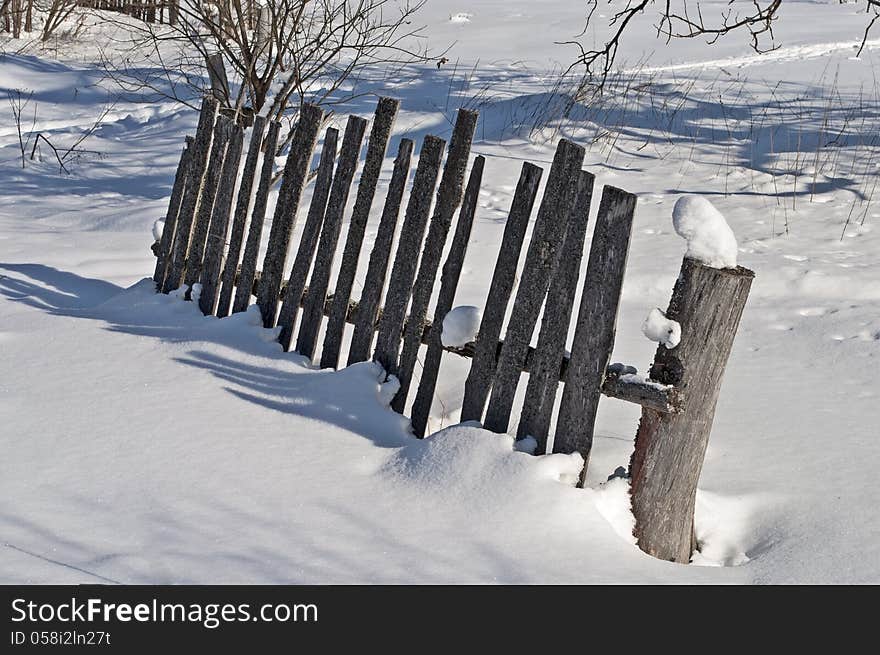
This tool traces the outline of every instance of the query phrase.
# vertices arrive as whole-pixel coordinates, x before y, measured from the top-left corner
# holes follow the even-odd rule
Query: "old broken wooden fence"
[[[245,310],[255,295],[265,328],[278,326],[281,345],[314,358],[322,321],[326,320],[319,366],[335,368],[340,364],[345,324],[354,325],[346,364],[374,359],[401,383],[391,407],[404,412],[421,346],[427,346],[411,412],[413,430],[420,438],[425,432],[444,350],[472,358],[460,419],[480,421],[489,431],[508,431],[521,374],[530,374],[516,432],[537,439],[537,454],[547,452],[559,385],[563,382],[551,452],[581,453],[588,464],[600,393],[636,403],[644,408],[631,467],[634,508],[641,548],[661,558],[687,562],[693,549],[693,499],[723,371],[753,275],[745,269],[717,270],[685,259],[667,316],[682,323],[682,343],[671,352],[660,346],[648,380],[609,364],[636,202],[636,196],[608,185],[602,188],[569,355],[566,351],[594,191],[594,176],[582,170],[585,148],[563,138],[557,145],[517,283],[520,260],[543,169],[524,162],[504,231],[477,339],[461,347],[444,347],[439,327],[453,306],[476,210],[485,161],[478,155],[466,173],[478,114],[459,109],[450,144],[431,134],[423,139],[393,258],[392,251],[413,156],[413,141],[401,138],[359,299],[352,294],[367,225],[399,101],[381,97],[373,120],[333,292],[330,283],[352,183],[357,172],[368,120],[349,116],[340,144],[337,129],[327,128],[316,172],[309,171],[324,116],[319,107],[305,104],[292,138],[260,271],[258,262],[280,125],[256,117],[244,158],[245,127],[210,98],[204,99],[195,138],[188,138],[176,175],[162,237],[154,246],[157,262],[154,279],[161,292],[189,286],[203,312],[221,317]],[[287,278],[288,251],[303,190],[312,177],[315,188]],[[457,210],[458,218],[441,272],[441,261]],[[439,271],[438,299],[428,315]],[[540,317],[536,346],[530,345]]]

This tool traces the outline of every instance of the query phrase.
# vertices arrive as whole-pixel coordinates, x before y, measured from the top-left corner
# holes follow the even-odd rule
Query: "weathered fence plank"
[[[452,308],[467,250],[479,197],[485,158],[477,155],[473,164],[456,226],[451,247],[442,271],[440,288],[433,316],[433,321],[419,385],[411,412],[412,427],[416,436],[420,437],[424,436],[436,386],[443,351],[442,334],[443,319]]]
[[[244,136],[244,130],[239,124],[233,124],[232,131],[223,164],[218,191],[214,205],[210,227],[205,247],[204,259],[200,278],[201,290],[199,297],[199,306],[204,315],[213,315],[220,289],[220,279],[234,193],[241,161]]]
[[[409,317],[405,330],[402,350],[395,374],[400,382],[400,389],[390,405],[396,412],[403,413],[421,342],[421,334],[449,229],[454,215],[462,200],[465,175],[478,116],[477,112],[459,109],[443,174],[440,182],[435,209],[428,230],[413,291]]]
[[[526,230],[533,208],[543,170],[533,164],[524,162],[504,231],[478,334],[475,343],[473,360],[466,381],[461,416],[462,421],[474,420],[481,421],[493,378],[498,354],[497,347],[510,297],[516,280],[517,267]]]
[[[248,151],[241,178],[235,212],[233,219],[226,259],[222,275],[222,284],[217,306],[216,316],[225,318],[229,313],[234,291],[235,277],[240,259],[248,213],[250,209],[253,192],[253,183],[256,176],[259,157],[267,120],[261,116],[257,116],[252,129]]]
[[[515,299],[502,350],[495,370],[484,426],[491,431],[503,433],[507,430],[516,390],[530,342],[554,269],[558,262],[567,222],[570,216],[564,209],[567,188],[575,184],[586,152],[582,147],[563,139],[557,148],[526,256],[525,266]]]
[[[413,141],[409,139],[401,139],[376,237],[371,254],[360,300],[348,357],[347,365],[368,360],[376,325],[376,320],[388,270],[388,266],[402,199],[410,169]]]
[[[531,367],[517,434],[518,438],[533,437],[537,440],[536,454],[545,454],[547,439],[557,392],[560,367],[563,358],[577,287],[593,191],[594,177],[589,172],[581,171],[576,184],[570,189],[572,198],[566,201],[566,211],[571,212],[559,262],[549,287],[533,362]]]
[[[157,252],[157,262],[153,277],[158,289],[162,289],[173,246],[173,239],[184,194],[188,181],[192,144],[194,140],[187,136],[185,147],[182,151],[176,172],[169,203]]]
[[[634,195],[606,184],[603,191],[593,235],[569,365],[566,375],[554,439],[553,453],[579,452],[584,458],[585,464],[581,479],[583,483],[588,464],[600,391],[613,347],[619,301],[625,272],[636,199]]]
[[[294,327],[323,222],[333,177],[334,166],[337,148],[338,130],[331,127],[326,130],[312,198],[300,242],[284,292],[278,323],[281,328],[278,340],[285,352],[289,349]]]
[[[186,293],[189,298],[192,285],[199,280],[208,233],[221,178],[224,160],[229,142],[232,136],[234,126],[233,122],[224,116],[219,115],[215,127],[211,155],[193,228],[184,276],[184,284],[191,289]]]
[[[714,417],[715,409],[725,368],[754,276],[753,272],[742,267],[734,269],[715,269],[685,258],[672,294],[666,317],[681,323],[682,335],[679,345],[671,350],[662,345],[658,346],[650,377],[664,384],[673,384],[685,394],[685,408],[681,413],[663,414],[647,408],[643,409],[630,466],[632,508],[636,520],[635,535],[642,550],[657,558],[682,563],[688,563],[696,547],[693,523],[696,490]]]
[[[334,259],[343,220],[344,212],[359,159],[359,155],[367,124],[365,119],[350,115],[345,130],[341,151],[335,173],[312,272],[309,280],[308,291],[303,308],[301,323],[297,338],[296,352],[311,359],[315,350]]]
[[[269,239],[260,282],[258,300],[264,327],[270,328],[275,326],[276,316],[283,273],[286,266],[288,249],[302,192],[307,180],[309,166],[316,143],[320,126],[323,118],[323,111],[316,105],[304,104],[300,112],[299,120],[292,139],[270,231]]]
[[[186,187],[180,209],[173,239],[173,246],[171,259],[162,289],[164,294],[181,286],[185,270],[194,219],[198,208],[212,146],[214,124],[218,112],[219,104],[215,99],[206,96],[203,100],[190,160],[189,183]]]
[[[234,313],[245,311],[249,305],[255,278],[263,228],[265,221],[268,198],[274,171],[274,161],[281,124],[273,121],[269,126],[268,134],[263,145],[263,160],[261,168],[260,179],[251,214],[251,218],[241,264],[240,273],[236,282],[236,290],[233,306]]]
[[[432,135],[427,135],[423,142],[396,252],[384,305],[379,323],[373,359],[382,365],[388,375],[395,374],[401,336],[418,264],[418,255],[426,227],[446,141]]]
[[[320,368],[336,368],[338,365],[348,303],[352,291],[367,224],[393,123],[399,107],[399,100],[384,97],[379,100],[370,134],[366,156],[350,221],[340,267],[334,291],[334,302],[327,322],[320,363]]]

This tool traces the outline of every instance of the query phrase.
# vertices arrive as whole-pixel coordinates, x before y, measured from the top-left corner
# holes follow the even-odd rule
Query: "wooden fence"
[[[321,108],[305,104],[291,141],[261,267],[259,259],[274,157],[280,125],[256,117],[244,156],[245,121],[223,114],[214,98],[204,98],[196,134],[182,151],[161,239],[153,247],[158,260],[153,278],[161,292],[198,284],[198,303],[203,313],[223,316],[246,309],[255,295],[265,328],[279,326],[279,342],[310,358],[315,358],[322,321],[326,322],[319,365],[335,369],[340,364],[345,324],[353,325],[347,365],[373,358],[401,383],[391,407],[405,411],[421,346],[427,345],[411,411],[413,432],[424,437],[444,351],[472,358],[460,420],[477,420],[492,432],[508,432],[521,375],[530,374],[515,433],[537,439],[537,454],[547,453],[560,381],[562,388],[552,441],[552,453],[581,453],[588,465],[600,393],[639,404],[643,411],[631,468],[634,509],[641,548],[658,557],[687,562],[693,550],[693,499],[722,376],[753,274],[745,269],[712,269],[685,259],[667,316],[682,323],[682,343],[673,351],[660,346],[648,380],[627,373],[628,368],[609,364],[637,197],[609,185],[602,189],[583,281],[579,284],[595,177],[582,169],[585,148],[563,138],[557,146],[528,244],[524,241],[544,170],[524,162],[514,194],[476,341],[460,347],[443,347],[439,326],[453,305],[475,215],[486,160],[478,155],[467,172],[477,113],[459,109],[450,143],[430,134],[423,139],[402,222],[400,215],[414,148],[412,140],[401,138],[359,299],[352,295],[367,226],[399,102],[382,97],[374,114],[333,291],[330,284],[351,189],[359,167],[368,120],[349,116],[340,144],[337,129],[327,128],[316,171],[309,171],[324,116]],[[312,177],[315,184],[300,240],[288,270],[288,253],[303,190]],[[578,287],[582,288],[570,354],[566,350]],[[428,310],[439,275],[439,289],[433,312]],[[445,262],[440,263],[451,231],[452,237]],[[526,258],[517,284],[522,250]]]

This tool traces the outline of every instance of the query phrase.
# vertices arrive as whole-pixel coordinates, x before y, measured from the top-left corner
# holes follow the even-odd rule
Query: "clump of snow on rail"
[[[475,340],[478,332],[482,316],[480,308],[475,306],[463,305],[454,308],[445,315],[442,324],[441,341],[445,347],[460,347]]]
[[[649,339],[657,342],[663,345],[668,349],[673,349],[679,344],[681,337],[681,325],[676,321],[667,318],[663,311],[658,308],[653,308],[649,313],[642,325],[642,332]]]

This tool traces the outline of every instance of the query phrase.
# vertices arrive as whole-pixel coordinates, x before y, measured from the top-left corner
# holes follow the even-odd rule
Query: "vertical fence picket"
[[[370,134],[364,166],[358,187],[355,204],[353,209],[327,323],[320,363],[321,368],[334,368],[338,366],[341,346],[351,294],[368,219],[392,127],[400,102],[395,99],[384,97],[379,100]]]
[[[180,211],[185,189],[188,183],[190,164],[192,141],[188,136],[186,145],[182,151],[177,169],[170,199],[157,252],[157,262],[153,277],[158,289],[162,288],[167,272],[167,268],[173,246],[173,239]]]
[[[206,243],[202,271],[199,279],[202,287],[199,297],[199,306],[204,315],[213,315],[220,289],[220,279],[232,205],[236,182],[241,164],[241,156],[243,147],[244,129],[239,125],[233,123],[232,132],[226,152]]]
[[[270,188],[274,170],[274,161],[280,127],[280,123],[272,122],[269,126],[268,133],[262,147],[263,151],[263,159],[258,187],[256,194],[239,274],[232,311],[236,313],[246,310],[250,302],[255,278],[261,240]]]
[[[528,384],[517,433],[518,438],[533,436],[537,441],[536,454],[545,454],[547,439],[559,382],[559,378],[577,287],[594,185],[594,175],[581,170],[576,185],[571,188],[571,199],[566,201],[567,209],[571,214],[562,248],[560,262],[551,281],[548,291],[537,344],[529,371]]]
[[[465,390],[461,413],[461,421],[476,420],[481,422],[486,401],[488,397],[498,355],[497,347],[510,297],[515,283],[518,263],[526,230],[533,209],[543,169],[527,162],[523,165],[503,234],[501,244],[475,345],[475,351],[465,385]]]
[[[298,314],[307,277],[311,266],[324,218],[332,180],[337,147],[338,130],[331,127],[326,130],[313,193],[306,221],[285,290],[279,315],[278,324],[281,328],[278,340],[285,351],[289,349],[295,322]]]
[[[248,213],[251,204],[253,185],[267,119],[261,116],[256,116],[252,130],[248,151],[242,174],[229,241],[227,255],[222,275],[222,284],[218,301],[216,315],[223,318],[229,314],[243,242]]]
[[[515,298],[513,308],[493,380],[484,426],[495,432],[503,433],[507,430],[516,390],[528,350],[529,345],[549,284],[551,275],[558,261],[568,217],[562,206],[568,187],[575,184],[585,153],[583,148],[563,139],[558,145],[526,257],[524,271]]]
[[[168,272],[163,283],[162,291],[166,293],[182,285],[194,219],[198,208],[212,146],[214,126],[220,104],[212,98],[206,96],[203,101],[189,165],[190,181],[185,190],[175,229],[171,259],[168,268]]]
[[[443,321],[447,313],[452,309],[456,292],[469,242],[480,191],[485,158],[481,156],[477,156],[472,167],[451,247],[443,268],[439,293],[433,316],[433,321],[419,385],[411,412],[413,432],[419,437],[424,436],[436,386],[443,351],[442,334]]]
[[[285,267],[289,245],[301,196],[307,180],[309,166],[316,143],[324,112],[317,105],[303,104],[291,143],[270,231],[269,240],[258,290],[258,300],[264,327],[271,328],[275,323],[283,272]]]
[[[341,229],[344,213],[358,161],[367,121],[361,117],[350,116],[345,129],[341,151],[335,173],[312,272],[310,277],[302,314],[302,320],[296,343],[296,352],[310,358],[314,355],[335,254]]]
[[[376,320],[388,270],[388,266],[402,199],[410,169],[413,141],[409,139],[401,139],[376,237],[371,254],[355,320],[355,325],[347,361],[348,365],[368,359],[376,326]]]
[[[581,302],[573,339],[572,351],[565,378],[553,447],[553,453],[581,453],[585,460],[584,475],[588,464],[600,391],[614,342],[616,319],[625,270],[636,201],[636,196],[606,184],[603,190],[584,281]]]
[[[404,336],[403,346],[396,374],[400,382],[400,388],[390,406],[399,413],[403,412],[417,359],[426,315],[449,229],[455,212],[461,203],[468,159],[478,116],[477,112],[459,109],[444,170],[439,187],[436,206],[428,230],[412,295],[412,302]]]
[[[199,206],[194,223],[184,275],[184,284],[191,288],[200,278],[203,258],[215,202],[218,193],[223,166],[229,142],[232,136],[234,125],[232,121],[221,114],[218,118],[215,127],[211,156],[205,178]]]
[[[423,142],[396,252],[384,305],[379,323],[373,359],[382,365],[388,375],[395,374],[401,336],[418,264],[419,252],[425,232],[445,146],[445,141],[433,135],[427,135]]]

